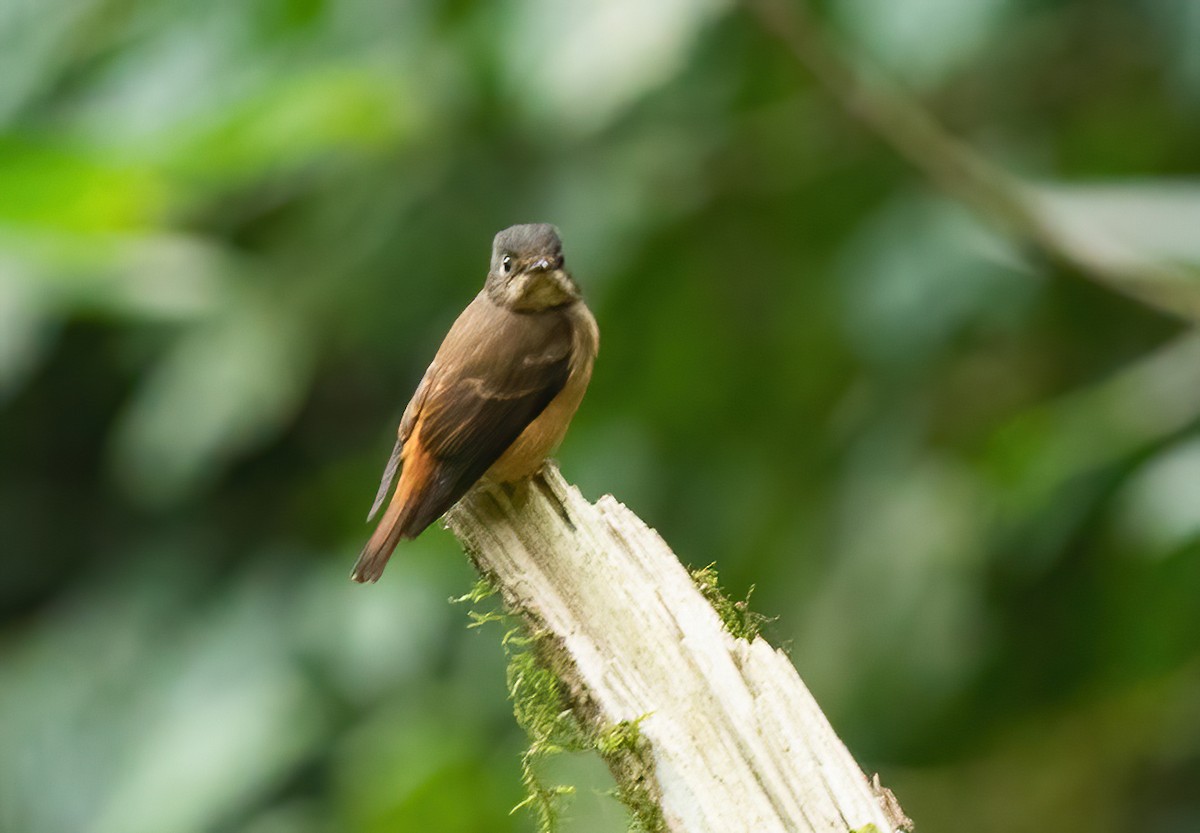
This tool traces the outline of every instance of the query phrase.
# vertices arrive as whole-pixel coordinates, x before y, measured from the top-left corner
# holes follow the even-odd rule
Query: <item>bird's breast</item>
[[[572,328],[572,349],[567,380],[562,389],[488,470],[485,476],[494,481],[509,482],[528,477],[539,470],[547,457],[552,454],[562,441],[587,389],[599,343],[598,325],[585,304],[577,301],[567,312]]]

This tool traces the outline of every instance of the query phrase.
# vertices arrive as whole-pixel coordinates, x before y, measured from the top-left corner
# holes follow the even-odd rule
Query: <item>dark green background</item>
[[[347,581],[398,415],[449,323],[483,283],[492,234],[512,222],[554,221],[603,333],[593,385],[560,455],[563,472],[593,498],[610,491],[660,531],[688,564],[716,563],[732,593],[753,598],[859,762],[882,776],[923,832],[1198,831],[1200,824],[1200,351],[1185,322],[1150,310],[1052,259],[939,191],[841,106],[747,11],[723,3],[373,0],[3,0],[0,14],[0,831],[7,833],[354,833],[532,830],[532,819],[517,813],[521,737],[507,705],[498,629],[468,630],[465,607],[446,603],[474,580],[452,537],[436,528],[401,550],[377,587]],[[869,55],[956,135],[1031,184],[1089,252],[1118,271],[1200,258],[1200,92],[1200,10],[1190,0],[838,0],[816,10],[851,62]],[[568,758],[547,775],[580,784],[565,830],[618,831],[626,824],[599,763]],[[1200,310],[1200,282],[1175,291]]]

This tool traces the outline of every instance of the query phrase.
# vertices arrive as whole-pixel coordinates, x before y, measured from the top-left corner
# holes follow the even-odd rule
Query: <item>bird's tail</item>
[[[374,582],[378,580],[399,541],[406,536],[405,531],[406,501],[398,488],[379,523],[362,551],[352,570],[351,577],[354,581],[361,583]]]
[[[436,467],[428,457],[418,452],[405,462],[405,467],[388,507],[361,553],[351,573],[351,579],[361,583],[378,581],[399,540],[414,538],[439,517],[454,500],[447,501],[447,480],[435,476]]]

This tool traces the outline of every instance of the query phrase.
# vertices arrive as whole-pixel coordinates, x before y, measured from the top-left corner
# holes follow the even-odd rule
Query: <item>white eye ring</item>
[[[501,263],[503,273],[507,273],[511,270],[512,262],[512,258],[508,255],[503,256]]]

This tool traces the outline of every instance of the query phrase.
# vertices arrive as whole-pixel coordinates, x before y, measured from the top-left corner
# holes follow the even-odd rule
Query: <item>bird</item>
[[[495,234],[485,285],[451,326],[402,415],[396,441],[367,520],[373,520],[397,480],[390,502],[352,569],[351,578],[359,583],[377,582],[399,541],[416,537],[457,502],[481,479],[506,484],[535,475],[561,442],[589,384],[599,344],[599,328],[572,275],[565,269],[560,235],[552,224],[517,224]]]

